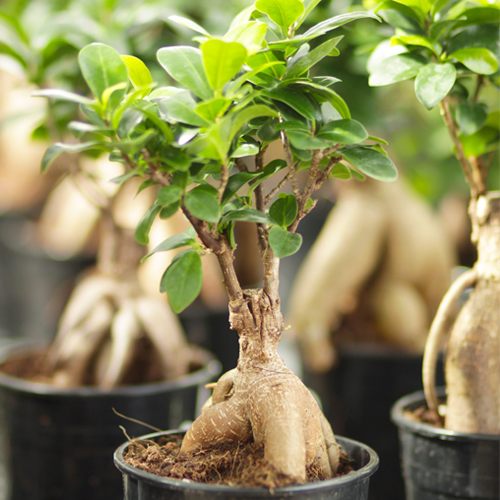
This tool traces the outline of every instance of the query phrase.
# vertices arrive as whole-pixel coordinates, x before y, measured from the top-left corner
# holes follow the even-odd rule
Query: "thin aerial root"
[[[431,326],[425,349],[423,361],[423,386],[427,402],[430,410],[438,413],[438,402],[435,389],[435,383],[436,363],[440,349],[444,343],[444,340],[456,315],[459,301],[464,291],[468,288],[474,286],[477,280],[477,273],[475,269],[471,269],[463,274],[455,280],[441,302],[433,322]]]

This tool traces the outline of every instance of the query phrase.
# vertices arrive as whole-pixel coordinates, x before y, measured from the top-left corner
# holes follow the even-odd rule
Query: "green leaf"
[[[160,285],[160,291],[167,293],[170,305],[173,311],[178,314],[191,304],[198,296],[201,290],[203,279],[203,273],[201,259],[197,252],[193,250],[189,250],[184,253],[169,266],[162,277]]]
[[[291,194],[284,194],[282,193],[274,203],[270,207],[269,214],[275,223],[285,228],[291,225],[296,219],[298,212],[298,205],[296,197]]]
[[[339,163],[335,165],[330,174],[330,178],[335,177],[333,178],[337,178],[341,180],[348,180],[352,177],[351,170],[347,167],[341,163]]]
[[[290,26],[298,20],[304,11],[304,4],[299,0],[257,0],[255,3],[255,8],[260,12],[267,14],[272,21],[273,21],[285,31],[287,31]]]
[[[157,53],[157,58],[160,64],[174,80],[193,92],[197,96],[204,100],[213,97],[213,92],[208,82],[203,65],[201,50],[188,46],[172,46],[161,48]]]
[[[171,15],[173,16],[169,16],[169,19],[182,26],[186,27],[203,35],[209,38],[210,38],[211,35],[202,27],[193,21],[187,18],[181,16]]]
[[[236,26],[231,29],[224,36],[223,40],[226,42],[238,42],[246,48],[248,55],[256,54],[261,49],[265,39],[267,29],[267,25],[265,23],[254,21],[250,21],[243,23]]]
[[[141,97],[144,97],[148,95],[153,85],[153,79],[149,70],[142,60],[134,56],[128,55],[122,55],[122,60],[125,62],[130,80],[136,90],[142,90]]]
[[[207,186],[203,185],[194,188],[184,196],[184,203],[187,209],[191,214],[199,219],[212,223],[218,222],[221,210],[217,197],[217,191],[215,188],[207,189]]]
[[[245,108],[241,111],[236,114],[232,119],[230,138],[232,139],[243,126],[250,121],[256,118],[261,117],[275,117],[279,114],[275,110],[265,105],[258,104],[256,105],[252,105]]]
[[[431,63],[420,69],[415,81],[415,91],[418,99],[429,110],[439,103],[452,89],[456,79],[456,70],[454,65],[450,63],[440,64]]]
[[[195,111],[196,103],[189,91],[182,91],[159,101],[158,106],[159,111],[162,118],[168,121],[178,122],[199,127],[206,127],[210,124]]]
[[[158,252],[162,252],[171,250],[179,248],[190,245],[196,244],[196,233],[193,227],[189,226],[190,227],[183,232],[170,237],[165,240],[158,245],[140,261],[143,262],[148,258],[154,254]]]
[[[230,99],[222,98],[215,98],[206,101],[200,102],[196,107],[196,112],[206,120],[209,121],[214,121],[227,110],[232,101]]]
[[[478,131],[485,125],[488,115],[486,105],[482,103],[468,102],[459,103],[456,108],[456,118],[461,131],[465,135],[471,135]]]
[[[370,86],[382,86],[409,79],[415,77],[423,66],[427,64],[428,60],[425,58],[416,54],[403,53],[405,54],[394,55],[383,60],[374,70],[370,76],[369,81]]]
[[[300,249],[302,242],[302,236],[296,233],[292,233],[278,226],[273,226],[269,232],[269,243],[276,257],[283,258],[295,254]]]
[[[433,0],[396,0],[399,2],[403,4],[414,8],[418,10],[423,12],[424,14],[428,12],[430,9],[433,2]]]
[[[260,150],[258,145],[251,143],[243,143],[238,146],[236,150],[234,150],[230,157],[233,158],[239,158],[251,156],[254,156],[259,153]]]
[[[220,91],[226,83],[236,75],[244,63],[247,57],[247,50],[241,43],[233,42],[227,42],[217,39],[211,39],[201,45],[203,60],[203,64],[208,81],[211,87],[216,91]]]
[[[222,221],[241,221],[258,223],[265,224],[271,224],[272,222],[269,216],[260,211],[256,209],[250,208],[243,208],[245,209],[233,210],[229,211],[222,216]]]
[[[160,219],[164,220],[169,218],[173,216],[181,206],[181,200],[170,205],[164,206],[160,212]]]
[[[94,96],[98,101],[102,102],[103,94],[109,88],[128,82],[128,74],[126,66],[119,54],[115,49],[107,45],[100,43],[93,43],[80,50],[78,57],[79,65],[83,76]],[[125,88],[122,88],[112,93],[108,102],[110,108],[113,109],[119,105],[125,94]]]
[[[296,37],[296,40],[302,40],[315,38],[341,26],[342,26],[354,20],[370,18],[380,21],[379,17],[370,12],[362,11],[357,11],[349,13],[343,14],[331,18],[317,24],[304,33],[303,35]]]
[[[161,210],[161,206],[156,205],[152,205],[146,212],[138,224],[135,230],[135,238],[138,243],[145,245],[149,244],[149,233],[151,229],[153,223],[156,217]]]
[[[474,25],[461,30],[457,35],[450,38],[447,44],[447,52],[450,54],[464,48],[485,48],[491,51],[498,57],[500,57],[500,31],[497,24]]]
[[[436,56],[440,55],[442,51],[442,47],[437,43],[432,41],[427,37],[419,35],[407,35],[409,36],[402,35],[391,37],[391,43],[395,44],[406,45],[410,45],[423,47],[428,49],[432,51]]]
[[[489,50],[485,48],[466,48],[453,52],[448,58],[453,58],[459,61],[472,71],[479,74],[488,75],[495,73],[498,69],[498,62],[494,54]]]
[[[183,194],[183,190],[178,186],[171,185],[167,186],[164,186],[159,189],[157,195],[156,202],[158,205],[165,206],[170,205],[180,200]]]
[[[264,94],[272,99],[285,103],[308,120],[314,120],[316,116],[316,111],[311,101],[307,97],[305,93],[293,90],[289,87],[282,87],[269,90],[264,92]]]
[[[222,200],[222,205],[226,204],[243,186],[260,174],[253,172],[240,172],[236,174],[231,176],[230,175]]]
[[[85,142],[71,145],[62,143],[55,143],[50,146],[45,152],[41,162],[41,172],[45,173],[54,160],[61,154],[65,152],[69,152],[74,153],[91,150],[100,149],[104,149],[103,143],[99,141],[89,141]]]
[[[332,51],[343,37],[344,36],[339,36],[326,41],[299,59],[294,65],[287,69],[285,76],[289,79],[294,78],[299,76],[327,56],[331,54]]]
[[[72,92],[61,89],[42,89],[32,93],[32,97],[43,97],[56,99],[81,104],[91,105],[94,101],[88,98]]]
[[[462,144],[465,156],[468,157],[478,157],[487,152],[489,150],[488,146],[494,141],[498,145],[498,126],[495,128],[485,127],[471,135],[459,135],[459,139]]]
[[[296,130],[291,130],[286,132],[286,134],[290,142],[296,149],[303,150],[312,150],[325,149],[331,146],[330,144],[319,138],[313,136],[308,133]]]
[[[342,120],[337,120],[329,122],[322,127],[317,135],[318,138],[334,143],[349,144],[354,144],[366,140],[369,136],[362,124],[355,120],[349,119]]]
[[[412,7],[399,2],[397,1],[389,0],[384,2],[375,8],[374,13],[381,14],[383,18],[386,11],[395,11],[400,14],[407,18],[411,18],[411,27],[417,26],[420,31],[423,25],[425,17],[421,11]],[[387,21],[391,26],[400,28],[406,31],[405,29],[406,25],[402,25],[399,23],[393,23],[391,19],[387,19]]]
[[[339,153],[356,168],[369,177],[382,181],[389,182],[395,181],[398,175],[396,167],[386,155],[378,151],[371,148],[355,146],[356,147],[350,147],[340,150]]]

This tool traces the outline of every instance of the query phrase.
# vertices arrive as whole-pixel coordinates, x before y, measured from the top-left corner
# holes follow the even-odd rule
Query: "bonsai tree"
[[[445,427],[459,432],[500,434],[498,386],[500,366],[500,351],[498,329],[500,322],[499,256],[500,252],[500,201],[498,192],[488,192],[488,173],[497,156],[499,129],[498,95],[493,88],[498,85],[498,48],[500,11],[497,6],[480,2],[448,1],[397,2],[386,1],[375,9],[396,31],[375,49],[370,64],[370,85],[380,86],[414,78],[416,98],[429,110],[438,106],[453,143],[453,149],[470,189],[469,215],[472,223],[472,241],[477,246],[478,258],[474,266],[455,281],[441,303],[429,333],[423,364],[423,380],[428,406],[437,414],[439,409],[434,386],[435,364],[438,353],[449,333],[445,371],[447,390]],[[466,289],[472,287],[473,291],[451,327],[459,304]]]
[[[314,75],[314,65],[328,56],[336,56],[341,36],[329,37],[333,30],[355,19],[377,16],[359,11],[328,19],[299,34],[302,23],[319,1],[315,0],[259,0],[238,15],[222,38],[213,36],[191,20],[178,18],[178,22],[196,31],[198,46],[170,46],[159,49],[156,57],[171,80],[157,86],[142,60],[123,54],[104,44],[90,44],[81,50],[77,59],[94,99],[63,91],[51,90],[38,94],[79,103],[85,120],[71,126],[80,133],[77,144],[56,143],[47,150],[42,166],[43,172],[62,151],[108,151],[111,160],[124,164],[127,172],[114,182],[129,183],[134,177],[142,180],[140,191],[160,186],[155,199],[134,232],[139,243],[148,244],[148,233],[156,217],[168,218],[180,210],[191,224],[187,230],[164,241],[145,256],[184,247],[161,276],[160,290],[167,293],[171,307],[177,314],[196,299],[203,281],[201,258],[208,253],[216,255],[229,299],[229,322],[239,336],[240,352],[237,367],[221,377],[209,402],[185,435],[181,449],[187,453],[221,444],[238,444],[252,439],[263,446],[265,457],[289,483],[306,481],[306,466],[316,463],[327,478],[336,471],[339,456],[334,436],[316,401],[297,376],[286,367],[276,348],[285,328],[278,291],[280,259],[295,253],[302,243],[296,228],[315,205],[313,194],[331,177],[363,179],[365,175],[381,181],[394,181],[398,174],[376,138],[370,137],[362,125],[351,118],[346,102],[332,89],[337,79]],[[258,248],[264,271],[261,289],[244,290],[234,270],[234,226],[238,220],[256,224]],[[268,159],[265,154],[273,141],[280,141],[284,158]]]

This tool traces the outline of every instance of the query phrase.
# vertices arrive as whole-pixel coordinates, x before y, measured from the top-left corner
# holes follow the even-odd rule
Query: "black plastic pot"
[[[255,500],[260,499],[279,500],[283,499],[296,500],[367,500],[370,476],[376,472],[379,462],[377,454],[370,448],[363,444],[349,439],[339,437],[338,441],[350,457],[354,459],[356,470],[344,476],[324,481],[276,489],[272,492],[264,488],[253,488],[205,484],[178,480],[162,477],[145,472],[130,465],[123,459],[123,454],[130,442],[122,444],[116,451],[114,455],[115,466],[123,473],[124,495],[123,500],[231,500],[236,499]],[[146,439],[154,439],[166,434],[176,434],[181,431],[176,430],[163,433],[150,434],[142,437]]]
[[[61,314],[79,273],[95,261],[91,256],[78,256],[68,259],[58,259],[47,254],[34,241],[32,224],[24,216],[2,216],[0,220],[0,330],[13,337],[48,341],[53,338]]]
[[[370,500],[402,500],[405,490],[398,453],[399,446],[397,430],[390,420],[391,408],[396,400],[409,393],[422,389],[422,356],[403,353],[397,350],[380,345],[370,345],[355,344],[339,348],[339,360],[337,366],[324,374],[304,373],[305,384],[317,393],[322,403],[324,412],[336,434],[345,435],[364,443],[376,450],[380,458],[380,468],[370,483]],[[443,379],[441,359],[437,370],[438,382]]]
[[[418,392],[400,399],[393,407],[391,415],[399,430],[401,450],[401,464],[406,485],[407,500],[457,500],[464,499],[487,500],[498,499],[500,495],[500,435],[472,434],[456,432],[411,420],[405,417],[404,412],[413,410],[426,404],[423,392]],[[444,388],[439,393],[444,403]]]
[[[194,419],[207,395],[204,385],[216,379],[220,371],[220,364],[211,357],[203,368],[178,380],[117,388],[109,391],[88,387],[67,390],[30,382],[0,373],[0,451],[5,466],[10,500],[114,500],[121,497],[122,488],[120,476],[113,465],[112,456],[115,449],[124,440],[124,434],[119,426],[123,426],[131,437],[143,434],[145,427],[119,417],[113,410],[161,429],[177,427],[185,421]],[[27,349],[26,345],[9,346],[0,349],[0,361]]]

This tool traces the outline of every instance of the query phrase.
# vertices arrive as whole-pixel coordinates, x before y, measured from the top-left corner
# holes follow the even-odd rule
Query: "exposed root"
[[[43,373],[54,385],[62,387],[74,387],[91,382],[105,390],[122,384],[127,377],[139,345],[146,340],[154,349],[155,355],[151,357],[150,365],[157,359],[162,380],[169,380],[183,375],[189,372],[191,364],[203,362],[197,350],[188,345],[177,317],[173,314],[165,300],[145,295],[136,282],[93,273],[84,278],[74,291],[62,316],[57,336],[47,354]]]
[[[466,272],[456,279],[443,299],[434,319],[429,333],[425,349],[423,363],[423,386],[429,409],[437,414],[438,410],[438,400],[435,389],[435,378],[436,364],[439,353],[445,343],[446,337],[459,309],[458,305],[464,291],[475,284],[477,277],[477,272],[473,269]]]

